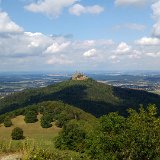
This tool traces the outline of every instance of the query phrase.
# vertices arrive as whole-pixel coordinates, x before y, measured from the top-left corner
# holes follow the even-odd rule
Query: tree
[[[35,111],[31,110],[30,110],[26,112],[25,115],[25,119],[24,119],[26,123],[34,123],[38,121],[37,117],[37,113]]]
[[[7,127],[11,127],[12,126],[12,122],[10,118],[9,117],[5,117],[4,122],[4,126]]]
[[[55,144],[56,148],[64,149],[68,149],[78,151],[82,151],[84,149],[85,139],[86,134],[84,128],[80,125],[81,124],[77,122],[79,121],[70,121],[70,122],[66,124],[56,140]]]
[[[41,124],[42,128],[48,128],[52,127],[52,124],[51,123],[53,120],[52,116],[49,114],[44,114],[41,118]]]
[[[160,118],[158,118],[157,113],[157,109],[155,105],[149,105],[147,109],[146,110],[142,107],[140,108],[138,112],[132,109],[129,110],[129,116],[127,119],[126,139],[128,140],[127,143],[129,155],[130,158],[135,160],[144,159],[156,159],[160,157],[160,147],[159,149],[160,143],[160,131],[159,133],[160,127]]]
[[[160,119],[157,115],[157,110],[155,105],[149,105],[146,111],[142,106],[138,111],[132,110],[134,109],[129,109],[129,117],[125,118],[121,116],[116,113],[111,113],[100,118],[99,121],[99,125],[95,127],[93,133],[88,136],[87,142],[87,146],[86,150],[90,156],[94,159],[98,160],[115,159],[127,159],[138,160],[142,159],[143,160],[158,159],[160,156]]]
[[[100,160],[104,160],[109,159],[107,160],[114,159],[123,159],[123,154],[124,150],[126,150],[125,140],[123,134],[123,133],[125,130],[126,123],[125,122],[125,118],[119,115],[117,114],[119,113],[110,113],[110,114],[103,116],[99,119],[99,125],[95,126],[94,130],[90,133],[86,141],[87,150],[88,154],[90,154],[93,160],[94,159]]]
[[[24,139],[23,132],[23,130],[21,128],[17,127],[13,129],[11,135],[12,139],[15,140],[19,140]]]
[[[55,120],[56,118],[56,123],[55,124],[56,126],[61,128],[67,123],[70,118],[68,117],[69,113],[68,114],[63,112],[64,113],[58,114],[57,113]]]

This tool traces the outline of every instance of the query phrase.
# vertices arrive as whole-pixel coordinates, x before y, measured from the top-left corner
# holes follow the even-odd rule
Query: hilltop
[[[131,107],[135,109],[139,108],[139,105],[142,104],[145,106],[150,103],[155,103],[159,108],[160,100],[160,96],[152,93],[145,92],[145,91],[126,89],[111,86],[106,84],[100,83],[89,78],[82,81],[76,80],[69,80],[54,84],[44,88],[34,89],[29,89],[6,97],[0,100],[0,114],[4,114],[4,113],[28,106],[29,105],[36,104],[41,102],[50,101],[62,101],[66,104],[68,104],[81,109],[92,114],[97,117],[104,115],[110,112],[118,111],[121,114],[126,115],[126,110]]]
[[[87,76],[81,73],[76,73],[74,74],[73,74],[71,79],[74,80],[79,80],[84,81],[82,80],[87,80],[89,78]]]

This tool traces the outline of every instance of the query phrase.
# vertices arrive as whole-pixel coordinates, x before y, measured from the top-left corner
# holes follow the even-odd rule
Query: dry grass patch
[[[13,129],[13,128],[18,127],[22,128],[24,132],[25,139],[29,139],[33,140],[41,146],[47,147],[52,146],[54,146],[54,139],[58,134],[61,129],[55,126],[53,121],[53,126],[51,128],[47,128],[47,129],[41,127],[40,123],[40,119],[41,115],[38,115],[38,119],[39,121],[35,123],[25,123],[24,118],[24,116],[17,116],[16,118],[12,119],[13,126],[7,128],[2,124],[1,123],[0,130],[0,141],[6,141],[6,142],[11,140],[11,133]],[[16,141],[15,143],[17,143]]]

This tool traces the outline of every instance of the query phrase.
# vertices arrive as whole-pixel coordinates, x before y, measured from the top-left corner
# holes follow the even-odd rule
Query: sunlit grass
[[[7,150],[13,150],[14,147],[16,151],[17,150],[24,147],[22,147],[26,141],[27,139],[27,143],[29,142],[36,143],[36,145],[43,149],[43,148],[47,149],[46,148],[50,149],[54,148],[54,140],[55,138],[58,134],[61,129],[56,127],[53,122],[53,126],[50,128],[46,129],[42,128],[39,121],[35,123],[30,124],[26,124],[24,121],[24,116],[19,116],[13,119],[12,120],[13,126],[7,128],[2,124],[1,123],[0,130],[0,150],[6,150],[6,152],[8,147],[9,149]],[[15,127],[19,127],[23,129],[25,138],[24,140],[16,141],[12,141],[11,139],[11,135],[12,129]],[[40,119],[41,115],[38,115],[38,119]],[[8,145],[10,146],[7,146]]]

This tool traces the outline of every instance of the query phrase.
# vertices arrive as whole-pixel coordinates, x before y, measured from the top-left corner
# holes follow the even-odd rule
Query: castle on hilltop
[[[73,74],[71,79],[74,80],[87,80],[89,78],[87,76],[81,73],[75,72],[77,73]]]

